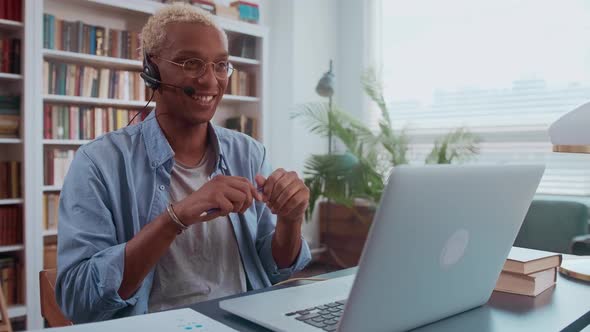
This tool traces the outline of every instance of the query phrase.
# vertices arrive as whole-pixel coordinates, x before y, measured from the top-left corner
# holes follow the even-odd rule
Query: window
[[[547,168],[538,193],[572,195],[590,195],[590,155],[564,154],[552,153],[547,131],[548,126],[563,114],[590,100],[590,1],[505,0],[487,1],[454,0],[444,1],[431,0],[417,1],[387,0],[380,3],[379,17],[374,20],[380,27],[378,46],[385,95],[395,127],[406,127],[413,143],[410,152],[412,162],[422,163],[435,138],[457,127],[465,127],[483,138],[480,153],[473,163],[545,163]]]

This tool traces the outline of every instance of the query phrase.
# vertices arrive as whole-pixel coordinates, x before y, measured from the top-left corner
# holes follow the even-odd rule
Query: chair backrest
[[[41,314],[46,321],[49,327],[59,327],[73,325],[72,322],[65,317],[56,301],[55,292],[55,287],[57,272],[55,269],[50,269],[46,270],[42,270],[39,274],[41,303]]]
[[[13,331],[8,313],[7,303],[2,290],[1,283],[0,284],[0,332],[11,332]]]
[[[514,244],[516,246],[528,248],[562,253],[571,254],[571,247],[573,238],[580,235],[588,234],[588,206],[579,202],[550,200],[533,200],[526,217]]]

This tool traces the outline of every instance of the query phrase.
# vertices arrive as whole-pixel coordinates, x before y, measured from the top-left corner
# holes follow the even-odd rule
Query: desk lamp
[[[550,126],[549,133],[554,152],[569,153],[581,153],[590,154],[590,103],[586,103],[578,107],[572,111],[564,115]],[[571,260],[565,261],[560,268],[560,272],[567,276],[587,281],[590,281],[590,260],[586,259],[581,259],[577,260]],[[584,247],[590,247],[590,236],[582,236],[575,239],[575,245],[580,245]]]

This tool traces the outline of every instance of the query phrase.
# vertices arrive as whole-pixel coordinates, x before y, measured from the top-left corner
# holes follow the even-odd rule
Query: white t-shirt
[[[191,226],[176,238],[167,251],[157,264],[149,300],[148,308],[149,313],[198,302],[235,294],[246,291],[246,278],[235,236],[229,217],[220,217],[208,222],[198,223]],[[197,167],[187,167],[176,161],[171,174],[171,183],[170,190],[171,202],[180,201],[207,182],[215,159],[210,150]]]

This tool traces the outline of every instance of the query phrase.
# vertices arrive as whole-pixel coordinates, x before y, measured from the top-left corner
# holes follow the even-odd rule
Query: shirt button
[[[153,167],[156,167],[157,166],[157,162],[155,161],[153,161],[152,164]]]
[[[163,185],[159,185],[159,189],[163,191],[164,189],[165,191],[165,186]]]

